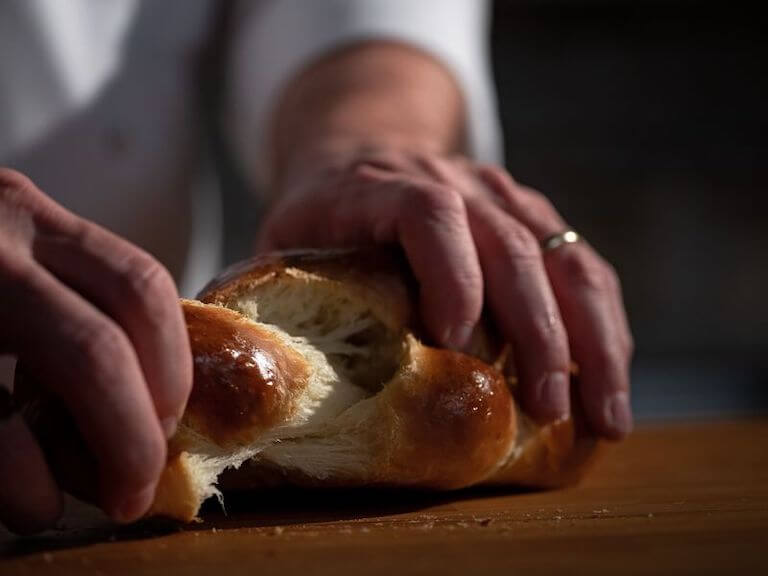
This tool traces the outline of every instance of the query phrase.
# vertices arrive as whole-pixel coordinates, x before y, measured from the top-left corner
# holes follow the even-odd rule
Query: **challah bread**
[[[176,436],[169,441],[169,458],[150,513],[188,521],[196,517],[203,500],[220,493],[216,483],[222,471],[229,486],[254,487],[269,481],[319,486],[409,486],[445,490],[480,484],[555,486],[576,481],[595,452],[596,441],[568,419],[541,427],[520,412],[513,398],[514,381],[507,382],[500,371],[504,353],[487,330],[476,330],[469,355],[427,346],[413,305],[415,286],[398,254],[380,250],[273,253],[233,267],[208,286],[196,301],[182,301],[195,361],[194,387]]]

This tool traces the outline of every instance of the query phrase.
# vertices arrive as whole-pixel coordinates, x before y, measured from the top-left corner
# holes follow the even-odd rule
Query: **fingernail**
[[[455,327],[446,329],[442,340],[443,344],[452,349],[459,350],[465,347],[468,343],[472,335],[474,327],[473,325],[461,324]]]
[[[555,420],[567,417],[570,411],[569,384],[570,383],[568,375],[563,372],[553,372],[546,375],[539,383],[536,392],[536,401],[542,413],[550,417]]]
[[[627,435],[632,430],[633,424],[633,419],[630,406],[629,397],[626,392],[618,392],[607,399],[604,410],[607,425],[617,436],[622,437]]]
[[[161,420],[161,425],[167,439],[169,439],[175,434],[177,427],[178,419],[174,416],[170,416]]]
[[[151,484],[133,495],[125,499],[112,516],[116,521],[124,523],[131,522],[137,519],[146,512],[154,500],[155,490],[155,485]]]

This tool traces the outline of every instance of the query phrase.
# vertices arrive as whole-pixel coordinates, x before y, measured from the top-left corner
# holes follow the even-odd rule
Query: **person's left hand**
[[[502,168],[476,164],[464,158],[378,149],[346,154],[320,152],[279,184],[279,198],[265,220],[260,242],[261,249],[389,244],[401,244],[420,286],[421,309],[425,325],[439,344],[459,349],[464,346],[486,305],[505,338],[511,343],[525,409],[541,421],[553,420],[570,413],[569,370],[571,358],[580,366],[580,398],[589,424],[597,434],[614,440],[625,436],[633,427],[629,398],[629,368],[633,347],[616,272],[586,241],[542,252],[541,242],[569,228],[545,196],[516,182]]]

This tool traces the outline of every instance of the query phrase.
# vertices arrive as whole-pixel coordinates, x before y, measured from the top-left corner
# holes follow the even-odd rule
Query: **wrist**
[[[359,43],[322,59],[299,74],[287,87],[281,96],[271,129],[271,189],[278,190],[297,173],[315,170],[329,164],[340,166],[362,154],[381,149],[444,155],[461,152],[464,148],[464,107],[462,94],[451,73],[431,56],[410,47],[384,42]]]

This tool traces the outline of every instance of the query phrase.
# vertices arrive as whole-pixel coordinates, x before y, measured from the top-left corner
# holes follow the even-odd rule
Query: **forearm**
[[[373,42],[352,46],[318,61],[293,80],[285,90],[277,109],[271,132],[272,189],[280,189],[289,174],[313,164],[322,157],[332,155],[337,158],[349,157],[364,149],[395,148],[413,152],[444,154],[458,153],[464,151],[464,108],[460,91],[451,74],[433,58],[417,50],[393,43]]]

